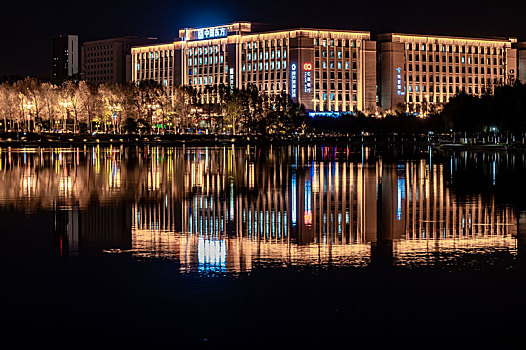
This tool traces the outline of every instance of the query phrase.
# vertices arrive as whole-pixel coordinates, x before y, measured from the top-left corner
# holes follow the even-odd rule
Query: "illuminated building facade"
[[[515,38],[503,39],[491,39],[405,34],[390,33],[378,35],[378,71],[379,103],[383,110],[391,110],[403,105],[410,111],[426,114],[430,106],[446,103],[453,96],[461,91],[478,96],[492,91],[495,86],[512,83],[517,77],[517,50],[511,46],[517,42]]]
[[[153,79],[166,86],[190,85],[202,90],[206,86],[223,84],[231,88],[245,88],[250,85],[254,85],[261,91],[271,94],[279,94],[285,91],[295,101],[306,106],[307,110],[322,112],[374,111],[376,106],[376,43],[370,40],[370,32],[308,29],[299,29],[276,31],[263,30],[263,27],[247,22],[239,22],[227,25],[207,28],[191,28],[181,29],[179,33],[180,40],[170,44],[136,47],[132,48],[132,82]]]

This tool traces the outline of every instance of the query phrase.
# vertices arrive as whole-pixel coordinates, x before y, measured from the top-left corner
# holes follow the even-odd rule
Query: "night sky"
[[[80,42],[126,35],[157,37],[163,41],[169,41],[178,36],[178,28],[217,25],[240,20],[269,23],[294,27],[340,28],[355,30],[367,30],[373,33],[396,32],[461,35],[470,36],[491,36],[516,37],[526,41],[526,0],[478,1],[447,0],[439,1],[386,1],[382,0],[342,1],[321,0],[312,5],[307,1],[265,0],[244,0],[146,1],[131,0],[116,2],[98,0],[40,1],[36,2],[6,0],[13,2],[3,6],[0,22],[3,43],[0,55],[0,76],[11,75],[29,75],[45,78],[50,76],[52,38],[61,34],[78,34]]]

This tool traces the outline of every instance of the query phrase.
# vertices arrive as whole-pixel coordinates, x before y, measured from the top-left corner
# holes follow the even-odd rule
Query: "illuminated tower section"
[[[388,42],[378,43],[379,51],[378,60],[378,83],[380,96],[380,105],[385,109],[393,109],[405,102],[405,93],[406,95],[404,79],[405,74],[404,53],[404,45],[401,43]]]
[[[290,89],[290,94],[292,99],[297,102],[304,105],[308,109],[313,109],[314,91],[313,80],[314,66],[314,39],[307,37],[298,37],[290,39],[290,62],[288,67],[289,71]]]

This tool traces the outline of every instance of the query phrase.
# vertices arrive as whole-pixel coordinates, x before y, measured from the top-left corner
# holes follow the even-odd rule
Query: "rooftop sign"
[[[216,38],[223,37],[227,36],[227,31],[226,27],[218,27],[214,28],[207,28],[197,29],[197,40],[210,39]]]

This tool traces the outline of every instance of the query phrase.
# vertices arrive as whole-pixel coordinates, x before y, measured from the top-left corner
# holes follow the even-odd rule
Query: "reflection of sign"
[[[305,71],[311,71],[312,69],[312,64],[310,63],[305,63],[304,66],[303,65]]]
[[[219,28],[208,28],[198,29],[197,32],[197,39],[201,40],[202,39],[209,39],[214,38],[223,37],[227,35],[226,27],[223,27]]]
[[[405,95],[405,93],[406,92],[402,91],[402,82],[401,69],[402,68],[398,67],[396,69],[396,85],[397,95]]]
[[[295,63],[291,64],[291,96],[292,98],[296,98],[297,96],[297,67]]]

